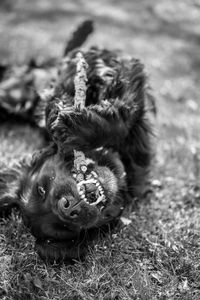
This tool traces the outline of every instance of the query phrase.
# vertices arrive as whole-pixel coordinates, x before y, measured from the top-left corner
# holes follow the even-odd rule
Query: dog
[[[138,59],[125,59],[114,51],[93,47],[86,51],[79,49],[72,50],[65,57],[59,67],[58,76],[54,87],[41,95],[37,94],[37,104],[31,114],[36,123],[45,130],[48,135],[48,142],[45,148],[34,153],[32,157],[21,161],[18,165],[9,170],[4,169],[0,173],[0,205],[1,211],[9,211],[14,205],[20,209],[24,223],[30,229],[36,240],[36,249],[41,257],[50,261],[82,258],[87,252],[88,245],[98,236],[99,230],[116,222],[126,207],[132,203],[134,198],[143,196],[148,179],[152,156],[151,138],[152,130],[147,117],[147,105],[150,95],[143,66]],[[88,66],[87,71],[87,87],[85,108],[74,107],[74,99],[75,93],[74,78],[76,74],[76,56],[80,50]]]

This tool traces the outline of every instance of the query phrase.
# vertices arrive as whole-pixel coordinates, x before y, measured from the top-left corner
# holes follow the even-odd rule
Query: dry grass
[[[120,1],[65,1],[22,1],[4,0],[0,15],[1,22],[0,29],[1,37],[0,58],[21,62],[33,55],[41,57],[58,55],[62,52],[63,42],[71,29],[81,18],[92,17],[96,20],[97,31],[87,45],[96,44],[111,48],[120,48],[126,53],[139,57],[144,61],[150,76],[151,83],[157,96],[158,116],[155,122],[157,137],[155,142],[156,152],[152,177],[160,182],[153,181],[152,193],[139,202],[130,216],[131,224],[127,226],[120,225],[110,236],[103,240],[99,240],[83,262],[76,262],[72,265],[45,265],[34,251],[34,240],[23,226],[20,216],[14,214],[10,220],[2,220],[0,228],[0,299],[64,299],[68,300],[89,299],[115,300],[136,299],[200,299],[200,184],[200,149],[199,130],[200,126],[199,113],[200,103],[199,78],[200,72],[199,49],[199,14],[199,1],[160,1],[156,0]],[[7,163],[14,159],[18,159],[23,153],[31,152],[42,143],[37,133],[28,127],[3,125],[0,129],[0,160]]]

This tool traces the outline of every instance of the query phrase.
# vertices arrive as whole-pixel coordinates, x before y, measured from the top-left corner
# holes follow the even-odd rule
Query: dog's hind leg
[[[124,143],[124,147],[120,149],[120,153],[121,157],[126,169],[127,174],[127,178],[129,190],[133,196],[142,195],[147,185],[148,178],[152,157],[152,131],[151,126],[147,118],[146,111],[147,113],[146,103],[148,95],[148,91],[146,83],[146,77],[143,71],[143,67],[141,63],[136,60],[132,60],[129,68],[127,84],[124,90],[124,94],[121,100],[125,106],[129,107],[129,117],[127,120],[129,128],[129,132],[126,138]]]

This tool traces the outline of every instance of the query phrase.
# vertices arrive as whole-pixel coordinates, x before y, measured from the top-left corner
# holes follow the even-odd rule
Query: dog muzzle
[[[74,150],[74,166],[72,170],[72,175],[76,181],[77,185],[78,192],[82,200],[83,200],[88,204],[95,206],[101,203],[101,204],[105,204],[106,202],[106,197],[104,193],[104,190],[98,178],[98,174],[93,170],[89,170],[91,169],[87,166],[94,164],[94,161],[88,158],[86,158],[83,152]]]

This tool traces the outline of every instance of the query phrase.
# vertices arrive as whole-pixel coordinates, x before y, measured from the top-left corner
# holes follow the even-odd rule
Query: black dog
[[[45,107],[45,127],[49,135],[49,145],[41,151],[36,152],[30,161],[23,161],[18,167],[4,171],[0,175],[0,210],[17,205],[21,211],[24,221],[36,238],[36,247],[40,255],[51,260],[56,260],[70,258],[77,258],[83,255],[89,241],[93,239],[100,228],[118,218],[126,206],[130,204],[133,198],[142,196],[147,180],[152,155],[151,146],[151,130],[146,115],[146,106],[149,94],[146,84],[146,77],[143,70],[143,65],[136,59],[127,60],[119,57],[115,52],[91,48],[88,52],[82,52],[88,65],[87,74],[87,81],[86,107],[82,109],[74,108],[74,78],[76,71],[76,54],[78,50],[73,51],[63,60],[55,87],[47,94],[37,99],[37,106],[32,115],[35,116],[40,111],[39,107]],[[75,167],[76,160],[79,160],[79,167],[84,167],[82,173],[77,171]],[[100,200],[96,201],[97,192]],[[84,192],[79,187],[84,188]]]

